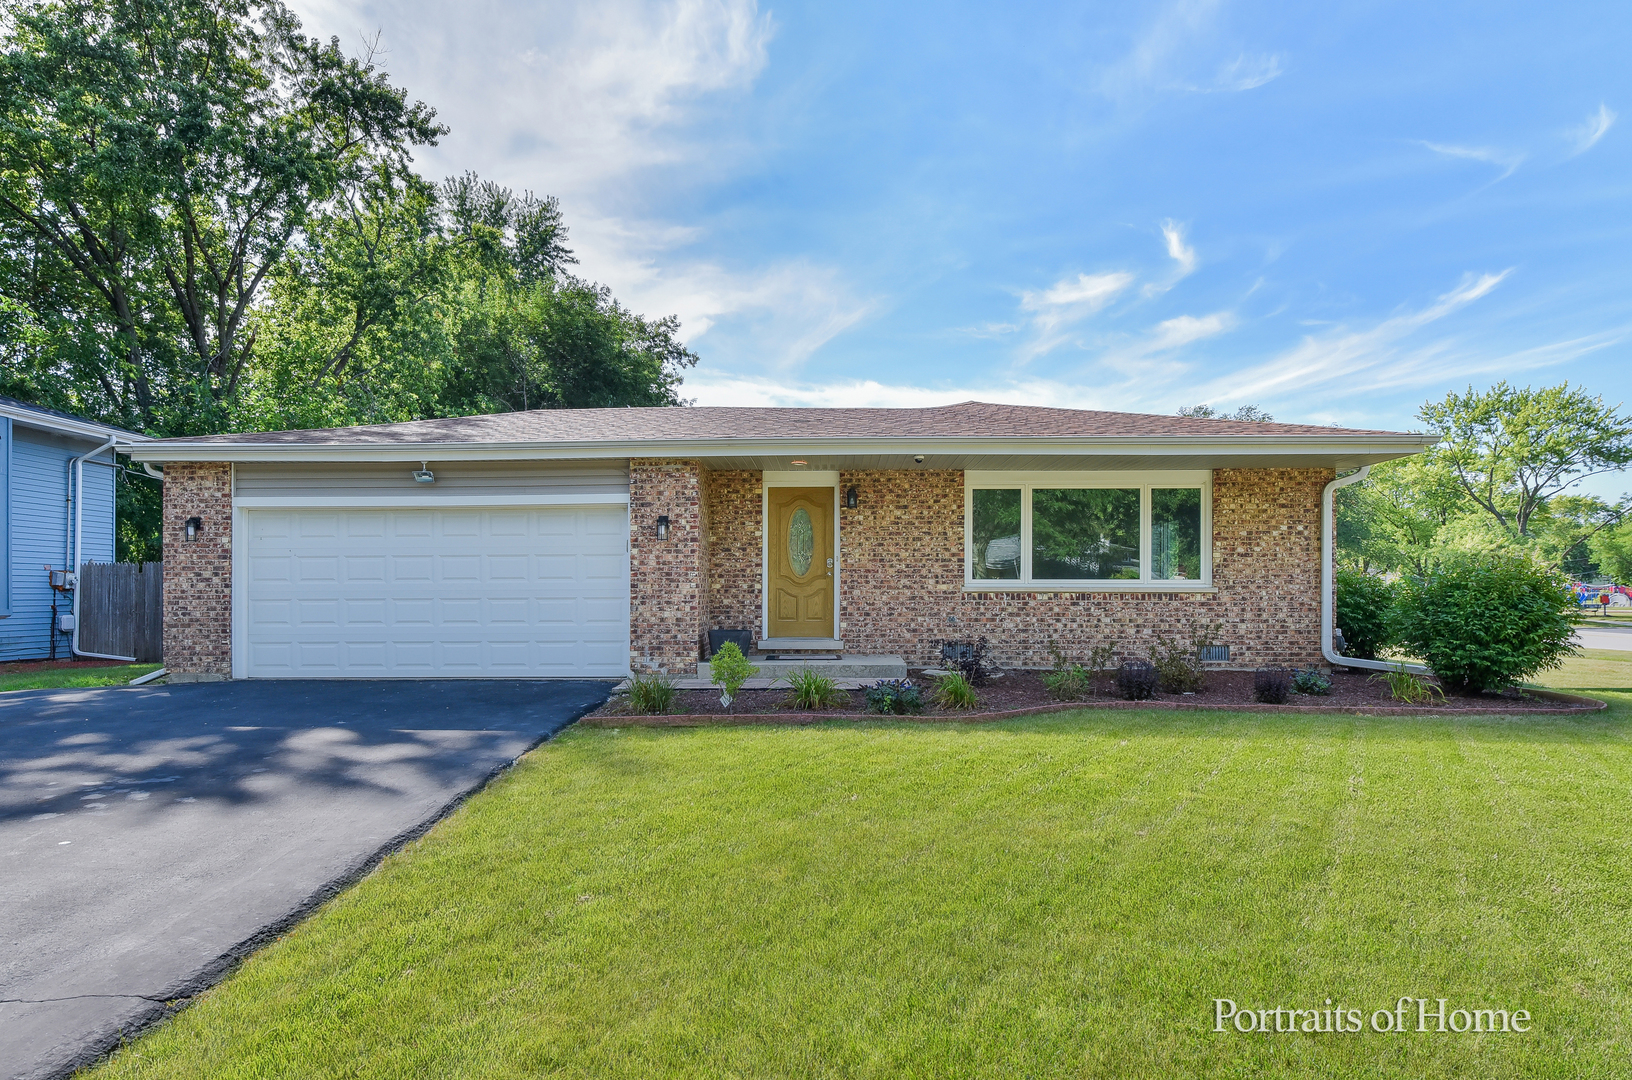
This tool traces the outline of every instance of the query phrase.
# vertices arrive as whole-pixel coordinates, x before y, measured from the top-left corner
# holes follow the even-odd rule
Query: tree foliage
[[[0,38],[0,392],[156,436],[343,425],[545,407],[679,404],[680,374],[697,360],[681,343],[677,318],[642,318],[595,284],[577,279],[562,210],[556,199],[508,189],[469,173],[435,184],[411,170],[411,152],[445,133],[432,110],[393,85],[367,49],[360,57],[301,33],[298,20],[276,0],[6,0]],[[157,557],[156,500],[151,480],[120,474],[121,556]]]
[[[1535,558],[1580,577],[1602,570],[1596,554],[1613,550],[1613,541],[1595,539],[1622,519],[1630,505],[1626,496],[1614,503],[1573,491],[1583,479],[1632,464],[1632,419],[1598,397],[1567,384],[1539,389],[1510,387],[1504,381],[1486,391],[1469,390],[1423,406],[1418,417],[1445,440],[1421,455],[1376,466],[1367,480],[1338,492],[1338,543],[1341,562],[1358,570],[1424,577],[1448,559],[1489,551]]]

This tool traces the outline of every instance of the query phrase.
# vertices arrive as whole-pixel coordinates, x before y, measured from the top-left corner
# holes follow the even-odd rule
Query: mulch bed
[[[916,716],[890,717],[867,713],[864,691],[847,691],[848,703],[822,710],[796,710],[789,705],[787,689],[741,691],[729,712],[720,705],[718,690],[681,690],[671,713],[659,717],[628,712],[624,697],[616,696],[583,719],[588,724],[786,723],[807,723],[839,718],[951,720],[988,720],[1028,714],[1086,708],[1236,709],[1269,712],[1360,712],[1385,715],[1462,714],[1586,713],[1605,708],[1604,703],[1586,697],[1535,690],[1468,696],[1449,695],[1441,704],[1407,706],[1391,699],[1386,683],[1364,672],[1333,671],[1330,696],[1293,695],[1285,706],[1264,705],[1253,699],[1253,672],[1208,671],[1205,689],[1193,695],[1157,692],[1153,699],[1136,702],[1121,700],[1111,681],[1101,683],[1099,695],[1075,702],[1059,702],[1047,691],[1041,671],[1008,671],[979,689],[980,707],[973,711],[944,710],[928,703],[934,680],[912,671],[913,681],[925,691],[926,709]]]
[[[0,663],[0,675],[23,675],[52,670],[84,668],[102,668],[138,665],[128,663],[99,659],[75,659],[73,660],[35,660]]]

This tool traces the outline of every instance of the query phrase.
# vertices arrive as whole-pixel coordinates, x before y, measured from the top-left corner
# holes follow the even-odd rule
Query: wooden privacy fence
[[[132,656],[143,662],[162,662],[162,623],[163,563],[86,563],[80,568],[78,606],[80,623],[79,646],[81,650],[109,655]]]

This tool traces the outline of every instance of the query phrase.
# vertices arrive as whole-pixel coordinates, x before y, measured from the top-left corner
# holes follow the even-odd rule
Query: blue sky
[[[1261,404],[1281,420],[1408,428],[1420,402],[1472,384],[1578,382],[1617,401],[1632,399],[1632,111],[1632,10],[1625,5],[1397,4],[903,5],[713,1],[565,3],[300,0],[306,28],[354,47],[376,33],[392,80],[437,108],[453,132],[418,162],[431,177],[465,170],[562,199],[584,275],[607,283],[636,311],[678,315],[701,362],[682,391],[702,404],[911,405],[977,399],[1168,413],[1185,404]]]

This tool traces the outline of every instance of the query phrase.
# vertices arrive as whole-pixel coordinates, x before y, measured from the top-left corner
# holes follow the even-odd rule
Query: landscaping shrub
[[[1446,562],[1421,581],[1407,581],[1400,590],[1392,621],[1397,645],[1423,659],[1447,690],[1462,693],[1475,693],[1507,687],[1556,666],[1573,651],[1572,638],[1577,605],[1565,579],[1558,571],[1510,553],[1479,553]]]
[[[942,647],[942,668],[959,671],[971,686],[983,686],[989,680],[991,669],[988,663],[989,643],[987,638],[983,636],[975,641],[944,641],[940,643]]]
[[[1128,700],[1145,700],[1152,697],[1157,685],[1158,675],[1155,666],[1147,661],[1133,660],[1122,664],[1117,671],[1116,684],[1123,697]]]
[[[838,687],[834,679],[809,668],[803,668],[787,678],[790,689],[788,704],[797,709],[818,709],[847,703],[849,699],[848,692]]]
[[[1292,689],[1292,681],[1290,673],[1285,668],[1260,668],[1255,671],[1253,697],[1259,702],[1267,704],[1285,704],[1289,699]]]
[[[1332,685],[1329,677],[1315,669],[1294,669],[1292,673],[1292,688],[1296,693],[1308,695],[1325,696],[1331,693]]]
[[[1440,688],[1406,669],[1403,665],[1385,672],[1374,673],[1369,679],[1387,681],[1392,699],[1408,704],[1418,704],[1431,703],[1435,697],[1444,702],[1444,693]]]
[[[1159,635],[1152,650],[1152,661],[1157,673],[1157,684],[1162,691],[1170,693],[1194,693],[1204,688],[1205,674],[1200,655],[1200,647],[1193,642],[1188,643],[1175,641]]]
[[[1114,665],[1117,649],[1116,642],[1106,643],[1089,649],[1086,664],[1073,661],[1051,640],[1048,647],[1053,660],[1053,671],[1044,674],[1043,679],[1046,688],[1057,700],[1081,700],[1098,693],[1100,685],[1109,675]]]
[[[866,699],[869,711],[874,713],[902,715],[921,712],[923,704],[919,689],[909,680],[881,680],[866,689]]]
[[[665,714],[672,708],[678,692],[675,681],[667,676],[653,673],[633,675],[626,693],[629,706],[634,712],[650,715]]]
[[[1335,626],[1342,631],[1347,656],[1375,660],[1380,653],[1394,643],[1391,618],[1396,599],[1396,589],[1391,583],[1378,576],[1349,570],[1338,570],[1335,582]]]
[[[950,672],[938,679],[934,692],[934,697],[937,704],[944,708],[965,710],[975,708],[978,704],[978,696],[970,682],[962,672]]]
[[[749,663],[735,642],[726,642],[710,658],[710,682],[722,688],[721,704],[728,709],[746,681],[758,674],[759,668]]]
[[[1095,682],[1091,673],[1080,664],[1068,663],[1044,674],[1043,679],[1045,686],[1053,697],[1061,701],[1081,700],[1087,697],[1095,691]]]

